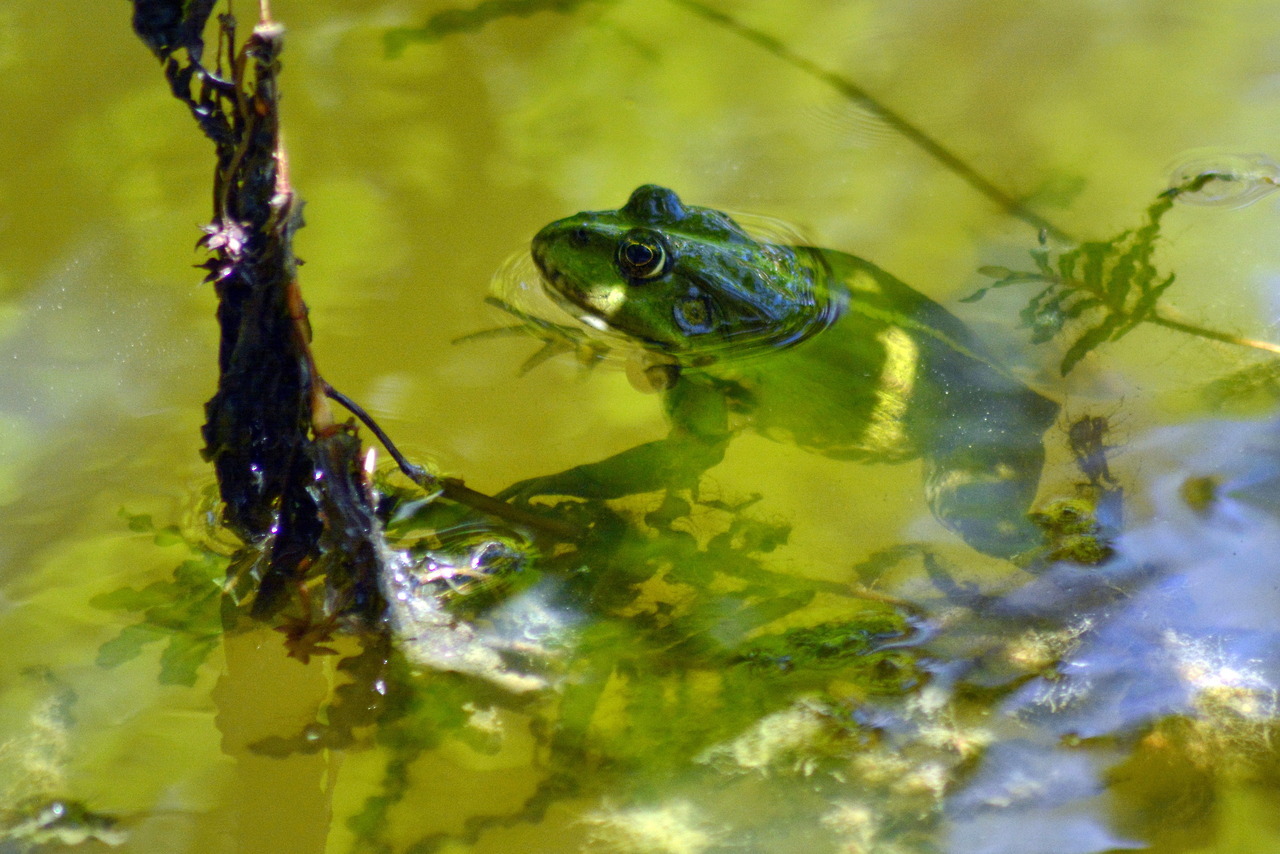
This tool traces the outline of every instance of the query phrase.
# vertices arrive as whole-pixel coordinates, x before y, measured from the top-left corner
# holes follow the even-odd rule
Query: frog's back
[[[821,253],[834,278],[844,286],[840,315],[831,326],[788,349],[716,365],[711,371],[742,386],[752,427],[761,433],[834,458],[897,461],[944,450],[965,441],[989,444],[1017,436],[1040,436],[1057,415],[1057,404],[1024,385],[998,365],[967,327],[943,307],[865,260],[829,250],[810,250]]]
[[[826,250],[820,251],[835,278],[846,286],[842,310],[832,326],[785,350],[716,366],[711,370],[741,387],[742,409],[752,428],[764,435],[834,458],[894,463],[920,457],[925,463],[926,497],[935,515],[979,550],[1008,556],[1034,546],[1038,537],[1025,518],[1037,490],[1044,457],[1042,434],[1056,419],[1059,405],[1020,382],[993,359],[975,335],[946,309],[865,260]]]

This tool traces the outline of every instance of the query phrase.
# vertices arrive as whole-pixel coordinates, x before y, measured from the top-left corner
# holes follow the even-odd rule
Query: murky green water
[[[348,637],[304,667],[268,628],[219,638],[214,584],[224,567],[156,528],[194,528],[211,475],[198,454],[202,405],[215,388],[213,300],[189,251],[208,215],[209,151],[129,27],[127,4],[13,0],[0,15],[0,365],[0,802],[11,830],[0,851],[24,850],[26,809],[73,801],[119,823],[64,822],[135,851],[813,852],[1268,852],[1280,847],[1275,729],[1280,673],[1277,476],[1274,379],[1225,398],[1206,385],[1261,360],[1258,354],[1146,324],[1059,378],[1062,343],[1031,347],[1016,318],[1031,292],[1009,288],[967,305],[956,300],[991,282],[979,267],[1029,268],[1039,235],[831,86],[677,2],[582,2],[571,12],[509,16],[386,55],[386,33],[423,24],[446,3],[276,2],[272,10],[287,26],[285,122],[295,184],[309,204],[299,247],[319,362],[332,383],[366,404],[409,452],[485,491],[612,454],[665,434],[658,398],[637,393],[616,366],[585,372],[567,356],[516,376],[538,343],[524,338],[448,343],[502,320],[483,304],[493,272],[543,224],[581,209],[617,208],[638,183],[660,182],[696,203],[794,222],[816,244],[861,254],[955,310],[1031,382],[1064,403],[1064,419],[1048,433],[1044,498],[1071,495],[1078,479],[1065,426],[1084,415],[1108,418],[1112,470],[1124,487],[1128,535],[1103,569],[1060,568],[1037,577],[972,552],[928,515],[918,465],[842,464],[749,434],[735,439],[697,508],[662,508],[642,530],[574,555],[545,555],[497,625],[507,681],[431,671]],[[863,86],[1072,238],[1101,241],[1138,225],[1187,153],[1280,155],[1276,2],[716,2],[794,52]],[[1156,259],[1178,278],[1161,299],[1170,316],[1252,338],[1277,339],[1276,197],[1244,207],[1176,205],[1163,221]],[[184,603],[182,645],[157,631],[138,657],[103,668],[99,649],[138,620],[96,596],[168,581],[187,560],[186,589],[150,588]],[[637,525],[656,499],[613,508]]]

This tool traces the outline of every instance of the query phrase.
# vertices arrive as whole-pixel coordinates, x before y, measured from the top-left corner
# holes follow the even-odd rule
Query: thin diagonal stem
[[[409,461],[375,420],[356,402],[327,383],[323,384],[325,394],[355,415],[378,439],[405,475],[420,487],[429,492],[436,492],[444,498],[503,519],[554,534],[559,537],[572,540],[581,538],[584,532],[575,526],[565,522],[536,514],[467,487],[461,480],[454,478],[438,478],[424,468]]]
[[[1176,320],[1161,314],[1157,313],[1146,318],[1147,322],[1160,326],[1192,335],[1229,344],[1251,348],[1274,354],[1280,355],[1280,345],[1266,341],[1238,336],[1197,325]]]
[[[844,96],[861,104],[903,137],[937,161],[979,193],[1011,215],[1059,240],[1073,241],[1072,237],[1050,221],[1029,208],[1020,200],[1010,195],[986,178],[957,155],[899,113],[887,106],[858,84],[794,52],[776,38],[696,0],[670,0],[675,4],[703,17],[756,44],[788,64],[826,83]]]

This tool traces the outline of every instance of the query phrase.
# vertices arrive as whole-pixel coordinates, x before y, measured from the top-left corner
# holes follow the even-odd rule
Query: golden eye
[[[617,252],[617,264],[625,277],[634,280],[652,279],[660,276],[666,272],[668,265],[668,256],[662,239],[657,234],[636,231],[625,234],[619,244]]]

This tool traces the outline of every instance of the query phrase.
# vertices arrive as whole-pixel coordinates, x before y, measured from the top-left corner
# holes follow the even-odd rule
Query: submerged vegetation
[[[1020,313],[1021,326],[1031,330],[1032,343],[1042,344],[1069,332],[1075,338],[1062,356],[1059,371],[1064,377],[1087,355],[1104,343],[1118,341],[1140,324],[1150,323],[1201,337],[1280,354],[1280,345],[1250,340],[1168,317],[1160,310],[1159,300],[1175,280],[1175,273],[1161,274],[1154,258],[1163,219],[1177,201],[1202,196],[1207,184],[1223,180],[1221,173],[1206,165],[1203,170],[1160,194],[1147,210],[1145,224],[1103,241],[1089,241],[1054,256],[1046,248],[1031,251],[1035,271],[1017,271],[995,266],[982,267],[979,273],[997,280],[962,300],[977,301],[989,290],[1024,284],[1043,285]]]
[[[450,744],[482,756],[537,755],[538,783],[520,803],[474,812],[462,831],[419,831],[412,851],[470,844],[511,823],[546,821],[560,803],[597,802],[582,832],[600,850],[679,850],[671,840],[702,835],[728,847],[767,838],[776,851],[858,843],[889,850],[964,852],[1025,852],[1018,828],[1035,821],[1046,853],[1090,842],[1097,852],[1161,834],[1159,823],[1113,825],[1096,809],[1095,796],[1108,778],[1135,762],[1181,762],[1207,787],[1226,779],[1266,784],[1266,751],[1280,708],[1277,697],[1270,579],[1244,567],[1280,530],[1271,480],[1257,480],[1258,466],[1280,468],[1280,449],[1273,426],[1200,426],[1168,435],[1142,453],[1184,455],[1187,477],[1158,484],[1144,499],[1161,507],[1163,521],[1132,529],[1101,554],[1096,524],[1080,521],[1113,504],[1104,458],[1081,456],[1082,492],[1045,525],[1065,545],[1057,566],[1033,581],[1002,591],[963,581],[964,569],[923,545],[894,547],[830,582],[776,569],[790,527],[754,516],[750,500],[565,501],[549,509],[593,533],[543,553],[519,532],[448,509],[384,479],[379,488],[388,534],[405,561],[387,589],[393,633],[363,632],[337,653],[338,686],[310,723],[252,746],[260,755],[276,757],[379,746],[385,762],[381,783],[347,821],[361,851],[402,850],[407,828],[433,826],[412,812],[416,764]],[[1155,778],[1135,782],[1123,796],[1137,802],[1158,796]],[[1234,454],[1206,450],[1204,432],[1226,430]],[[143,612],[142,634],[167,630],[169,611]],[[1194,826],[1214,822],[1212,811],[1187,818]],[[1215,580],[1225,574],[1242,581],[1226,591]],[[1042,784],[1029,790],[1022,781],[1033,771]],[[157,536],[144,520],[134,519],[141,534]],[[180,656],[163,656],[164,675]]]
[[[164,641],[165,645],[160,661],[160,680],[162,684],[194,685],[198,669],[212,652],[220,646],[223,632],[223,603],[229,557],[199,544],[186,544],[175,525],[158,531],[148,515],[129,515],[127,519],[131,532],[152,535],[156,546],[186,545],[192,555],[174,569],[171,581],[157,581],[140,590],[128,587],[95,597],[91,602],[94,607],[140,614],[141,621],[125,628],[114,639],[100,646],[97,659],[99,667],[114,667],[136,658],[148,644]]]

